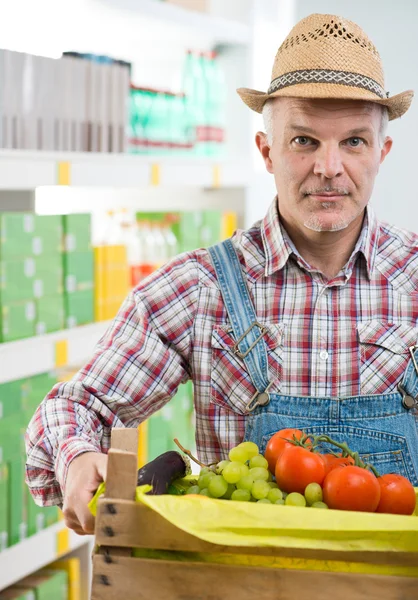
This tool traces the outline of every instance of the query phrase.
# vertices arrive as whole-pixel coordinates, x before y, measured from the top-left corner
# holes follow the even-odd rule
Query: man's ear
[[[392,147],[393,141],[391,137],[387,136],[381,149],[380,165],[382,163],[387,155],[390,151]]]
[[[270,151],[271,149],[268,143],[267,136],[265,133],[259,131],[256,134],[255,139],[257,147],[264,161],[266,168],[269,173],[273,174],[273,165],[270,156]]]

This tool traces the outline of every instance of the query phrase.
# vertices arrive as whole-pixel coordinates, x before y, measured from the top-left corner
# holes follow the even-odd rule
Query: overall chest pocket
[[[211,401],[225,409],[241,414],[247,414],[246,406],[256,391],[247,368],[243,360],[234,353],[235,340],[229,325],[214,327],[211,340],[212,352],[211,377]],[[284,323],[272,324],[263,324],[267,331],[264,338],[267,348],[269,379],[272,383],[271,391],[280,389],[280,384],[282,365],[282,342],[284,330]]]
[[[417,343],[418,329],[414,326],[402,323],[392,323],[373,320],[357,324],[357,329],[360,351],[360,382],[362,394],[381,394],[396,391],[398,384],[402,379],[410,359],[409,347]]]

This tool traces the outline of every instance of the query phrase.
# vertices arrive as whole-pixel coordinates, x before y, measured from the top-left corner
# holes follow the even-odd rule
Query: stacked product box
[[[56,151],[97,152],[125,152],[125,133],[127,122],[126,106],[129,98],[130,64],[110,57],[68,53],[58,60],[25,53],[0,49],[0,84],[2,92],[2,101],[0,105],[0,116],[2,124],[0,131],[0,148]]]
[[[161,409],[150,417],[146,423],[147,433],[147,445],[145,456],[141,457],[143,462],[147,462],[155,458],[159,455],[171,449],[179,450],[177,446],[173,441],[176,437],[182,445],[187,448],[194,448],[195,444],[195,431],[193,419],[194,412],[193,407],[193,386],[191,382],[188,382],[180,386],[174,398]],[[140,435],[143,429],[145,428],[141,424],[140,429]]]
[[[44,569],[21,580],[21,581],[0,593],[0,598],[6,600],[68,600],[69,597],[68,592],[69,587],[68,582],[68,575],[66,570],[60,570]]]
[[[68,328],[93,322],[94,318],[94,257],[91,245],[91,214],[69,214],[62,217],[64,234],[63,255],[65,314],[65,323]]]
[[[127,250],[125,246],[121,245],[105,245],[94,247],[94,309],[95,321],[101,321],[114,318],[127,294],[130,288],[130,274],[127,257]]]
[[[27,213],[5,213],[0,214],[0,342],[7,342],[62,329],[64,321],[63,286],[63,269],[61,256],[62,234],[62,219],[59,215],[43,216]]]
[[[24,436],[27,426],[37,407],[56,382],[56,375],[48,373],[0,384],[0,472],[3,477],[0,476],[0,532],[1,546],[5,546],[5,539],[9,547],[50,525],[58,520],[58,507],[43,508],[36,506],[25,483],[25,458]],[[3,529],[6,522],[6,531]]]

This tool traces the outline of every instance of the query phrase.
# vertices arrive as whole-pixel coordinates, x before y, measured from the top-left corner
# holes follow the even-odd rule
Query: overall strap
[[[231,239],[227,240],[208,248],[218,281],[226,309],[232,326],[235,343],[233,350],[236,355],[243,360],[257,392],[247,406],[248,410],[252,410],[258,405],[268,404],[269,400],[267,392],[269,385],[267,347],[263,338],[266,332],[265,327],[258,322],[245,277],[242,271],[237,253]],[[253,400],[257,400],[255,404],[251,404]]]

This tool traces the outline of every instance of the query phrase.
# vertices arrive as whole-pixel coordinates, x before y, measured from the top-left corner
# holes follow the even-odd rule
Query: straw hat
[[[399,117],[407,111],[413,98],[414,92],[409,90],[391,97],[385,90],[383,69],[380,55],[363,30],[353,22],[339,16],[324,14],[312,14],[296,24],[278,50],[273,66],[271,83],[267,93],[241,87],[237,91],[241,98],[252,110],[261,113],[264,105],[268,99],[276,97],[327,98],[360,100],[374,102],[387,107],[390,121]]]

